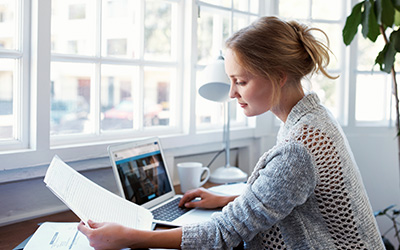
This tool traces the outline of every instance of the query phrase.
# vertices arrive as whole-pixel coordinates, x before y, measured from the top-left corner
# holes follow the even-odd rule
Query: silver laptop
[[[152,138],[107,147],[112,166],[120,194],[124,198],[148,209],[154,214],[154,223],[172,226],[177,226],[204,221],[210,219],[212,213],[220,210],[178,208],[179,200],[183,195],[176,195],[164,157],[160,143],[158,138]]]

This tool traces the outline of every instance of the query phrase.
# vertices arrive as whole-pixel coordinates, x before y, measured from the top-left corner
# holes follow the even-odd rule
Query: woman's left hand
[[[78,225],[78,230],[84,234],[88,239],[90,243],[90,246],[94,247],[96,250],[117,249],[125,248],[131,246],[133,242],[135,237],[132,240],[132,235],[134,229],[128,228],[116,223],[99,223],[88,220],[89,227],[82,222]]]

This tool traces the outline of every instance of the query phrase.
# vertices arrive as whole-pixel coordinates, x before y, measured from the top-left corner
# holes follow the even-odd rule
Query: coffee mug
[[[197,188],[201,186],[207,182],[210,176],[210,172],[209,168],[205,167],[203,167],[203,164],[199,162],[183,162],[177,164],[177,167],[180,181],[181,191],[184,193],[189,190]],[[202,181],[201,178],[204,172],[207,172],[206,176]]]

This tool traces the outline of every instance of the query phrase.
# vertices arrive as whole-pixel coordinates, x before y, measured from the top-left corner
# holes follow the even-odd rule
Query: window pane
[[[250,0],[250,12],[258,14],[259,12],[259,0]]]
[[[237,31],[245,27],[250,23],[249,20],[249,16],[245,15],[238,14],[234,13],[233,22],[233,32]],[[224,42],[228,37],[229,39],[229,34],[228,33],[225,37],[224,35]]]
[[[296,18],[297,19],[307,19],[310,15],[310,0],[304,0],[300,1],[296,0],[286,0],[284,1],[279,1],[279,15],[286,18],[292,19]]]
[[[171,51],[172,15],[172,8],[171,4],[163,1],[158,0],[156,1],[146,1],[145,16],[145,27],[144,36],[145,55],[146,59],[157,59],[155,60],[170,59],[171,57]]]
[[[103,1],[102,38],[102,55],[104,56],[124,58],[137,58],[139,55],[139,50],[140,40],[137,34],[140,34],[139,17],[140,16],[138,10],[136,1],[120,0],[116,0],[114,1]]]
[[[101,126],[102,130],[128,129],[132,129],[134,126],[134,113],[139,112],[138,106],[139,100],[132,98],[132,89],[139,89],[138,84],[138,67],[117,65],[119,66],[111,65],[102,65],[101,92],[101,105],[102,115]],[[135,118],[138,118],[137,114]]]
[[[327,34],[329,41],[329,47],[333,54],[330,54],[330,62],[328,66],[329,71],[330,70],[339,70],[343,62],[342,57],[341,59],[342,54],[341,52],[344,45],[343,44],[342,36],[340,35],[343,27],[339,24],[331,24],[315,23],[311,25],[314,27],[319,28]],[[313,35],[326,44],[326,39],[324,35],[320,32],[313,32]]]
[[[259,11],[259,1],[257,0],[233,0],[233,8],[241,11],[254,13],[258,13]]]
[[[15,115],[13,108],[13,91],[15,75],[15,71],[16,71],[15,67],[16,63],[15,60],[9,59],[0,59],[0,90],[1,88],[0,95],[0,140],[7,139],[13,139],[13,131],[15,128],[16,124],[14,124],[15,119]]]
[[[95,22],[96,1],[86,0],[52,0],[52,9],[51,32],[52,52],[57,53],[87,55],[94,55],[95,51],[95,33],[96,29]]]
[[[16,6],[19,1],[11,0],[4,0],[0,2],[0,48],[5,49],[17,49],[17,43],[16,43],[18,27],[15,20],[16,12]]]
[[[342,6],[343,1],[335,1],[334,4],[331,2],[324,0],[312,0],[312,18],[315,19],[336,20],[340,20],[343,7]]]
[[[340,83],[340,78],[339,78],[335,80],[330,79],[320,73],[312,77],[311,82],[312,82],[310,87],[305,87],[306,90],[311,90],[317,93],[321,101],[331,112],[335,117],[339,117],[339,108],[337,104],[341,100],[338,95],[338,86]],[[330,73],[334,76],[335,74]]]
[[[50,117],[51,121],[50,132],[53,135],[65,134],[88,133],[93,130],[90,126],[90,101],[91,97],[90,93],[91,85],[91,75],[93,75],[93,66],[88,64],[74,63],[67,63],[53,62],[51,65],[51,106]]]
[[[384,47],[384,41],[382,36],[380,35],[377,39],[375,43],[374,43],[367,39],[364,39],[361,35],[357,35],[354,39],[358,39],[358,50],[357,65],[357,69],[360,70],[371,71],[374,67],[374,69],[379,71],[379,65],[374,66],[376,57],[377,57],[379,53]]]
[[[247,0],[233,0],[233,8],[238,10],[245,11],[249,11],[249,1]]]
[[[171,112],[173,105],[171,96],[172,92],[171,90],[173,85],[176,80],[175,79],[176,72],[172,69],[145,68],[144,75],[144,104],[143,102],[144,109],[143,122],[143,126],[147,127],[150,126],[162,126],[173,125],[171,118]]]
[[[363,121],[376,122],[387,121],[389,118],[391,88],[389,75],[383,74],[361,74],[357,76],[356,95],[356,121]]]
[[[216,59],[220,53],[220,50],[224,48],[225,39],[229,37],[229,17],[227,12],[226,15],[222,15],[221,13],[215,14],[205,10],[201,11],[201,16],[198,20],[197,39],[198,37],[198,63],[201,64],[206,64],[206,63]],[[243,25],[243,23],[240,24]]]

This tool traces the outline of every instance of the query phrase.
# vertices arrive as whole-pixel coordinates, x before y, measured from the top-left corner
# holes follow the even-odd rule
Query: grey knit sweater
[[[221,213],[214,214],[211,221],[200,224],[184,226],[181,247],[185,249],[229,249],[244,241],[246,249],[330,249],[362,249],[377,250],[384,249],[368,198],[357,167],[348,144],[340,127],[328,111],[323,107],[315,93],[307,95],[295,105],[278,134],[277,144],[260,158],[250,178],[243,194],[225,206]]]

